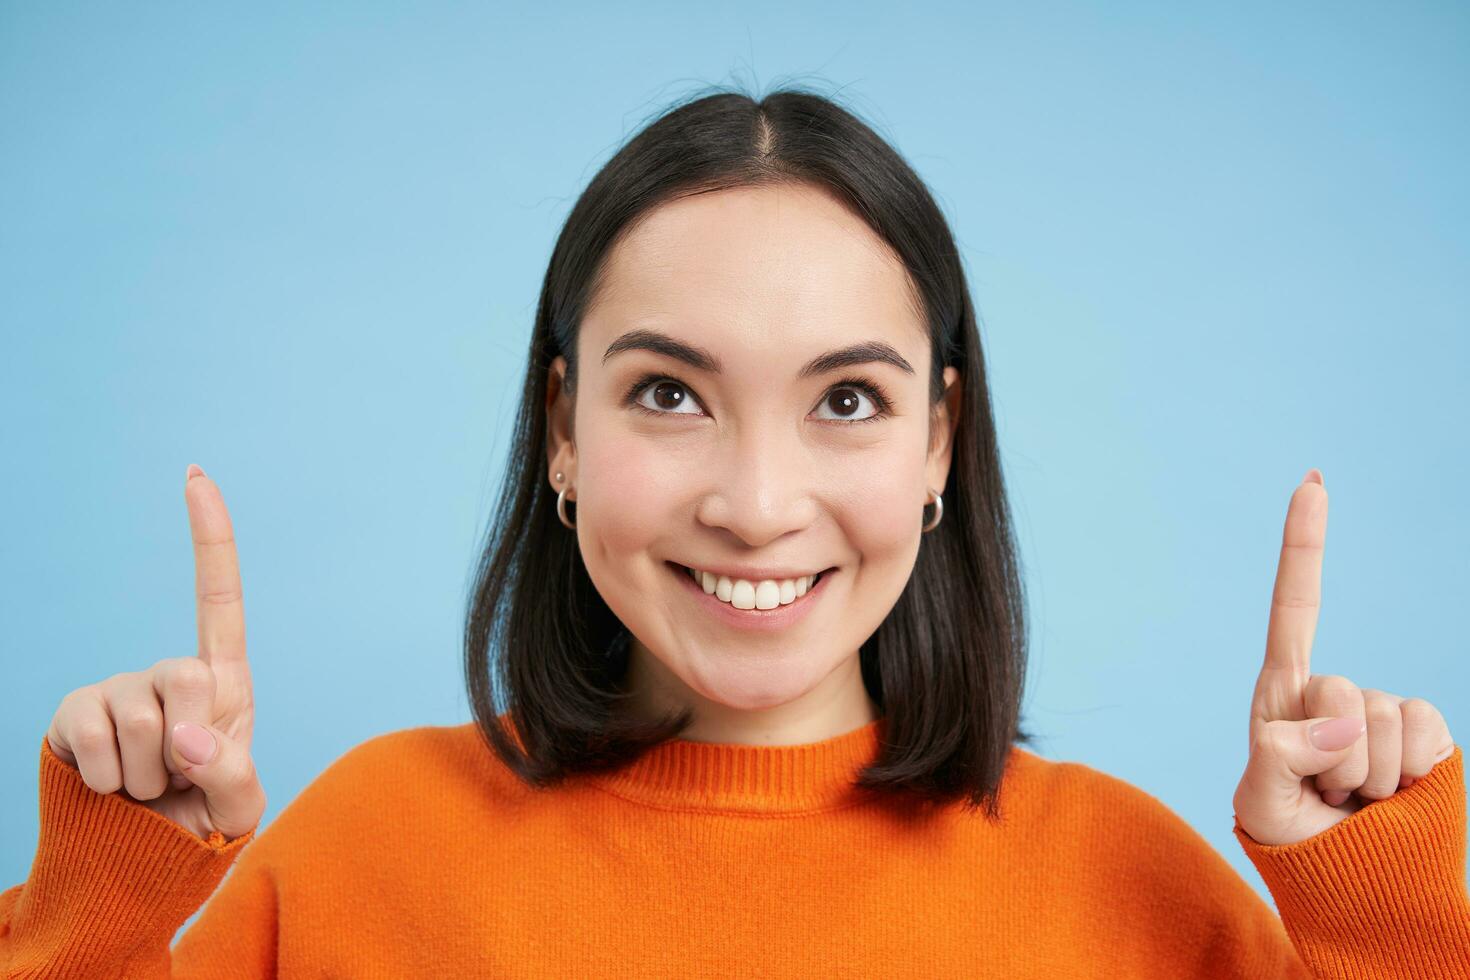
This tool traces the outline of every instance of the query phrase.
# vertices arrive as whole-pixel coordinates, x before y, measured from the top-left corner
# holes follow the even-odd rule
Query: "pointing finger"
[[[1288,509],[1271,606],[1263,674],[1272,674],[1273,702],[1263,713],[1266,721],[1289,716],[1280,713],[1294,706],[1300,712],[1300,693],[1310,675],[1311,652],[1321,600],[1321,572],[1327,520],[1327,495],[1319,471],[1313,468],[1294,493]]]
[[[212,665],[246,660],[244,616],[240,576],[232,523],[217,485],[198,466],[190,464],[186,481],[185,493],[195,557],[196,581],[196,612],[199,656]]]

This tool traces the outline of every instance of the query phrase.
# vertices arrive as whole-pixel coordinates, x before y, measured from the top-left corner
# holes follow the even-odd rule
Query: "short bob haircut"
[[[923,537],[910,580],[887,617],[859,649],[862,680],[881,713],[879,756],[857,777],[856,786],[929,805],[958,802],[997,818],[999,786],[1012,742],[1035,738],[1018,727],[1026,661],[1024,600],[975,315],[959,254],[947,223],[923,182],[894,149],[852,112],[805,88],[788,87],[759,98],[727,89],[682,100],[634,135],[597,173],[574,206],[556,242],[541,290],[507,468],[470,595],[463,664],[475,723],[489,746],[524,783],[540,789],[575,773],[616,769],[653,745],[678,736],[692,720],[689,711],[650,725],[616,713],[628,660],[626,629],[599,596],[582,562],[576,536],[557,519],[555,494],[546,482],[548,371],[556,355],[566,358],[565,388],[575,396],[578,330],[615,242],[647,211],[677,198],[726,188],[793,183],[820,185],[836,195],[900,256],[931,338],[931,410],[943,396],[943,366],[956,366],[964,386],[941,524]],[[503,728],[493,689],[499,687],[513,728]]]

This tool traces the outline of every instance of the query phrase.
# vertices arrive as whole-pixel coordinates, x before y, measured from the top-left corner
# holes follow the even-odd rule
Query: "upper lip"
[[[762,580],[780,581],[784,579],[796,579],[804,576],[818,574],[834,566],[801,569],[764,567],[740,565],[731,565],[719,567],[708,566],[695,563],[675,563],[687,568],[694,568],[702,573],[706,572],[716,576],[725,576],[732,580],[739,579],[755,582]]]

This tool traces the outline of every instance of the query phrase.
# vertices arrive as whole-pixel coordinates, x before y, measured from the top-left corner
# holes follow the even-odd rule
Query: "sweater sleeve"
[[[275,912],[265,872],[244,861],[208,911],[189,931],[176,954],[169,949],[173,935],[212,894],[256,831],[228,841],[217,830],[205,840],[122,794],[99,794],[86,785],[79,771],[56,757],[43,737],[40,761],[40,821],[38,845],[28,881],[0,893],[0,974],[7,978],[125,977],[152,980],[227,974],[206,960],[211,945],[236,951],[228,975],[241,978],[268,975],[260,966],[274,942]],[[229,905],[229,915],[212,914],[215,905]],[[210,928],[219,943],[202,934]]]
[[[1466,882],[1466,799],[1462,749],[1458,748],[1410,786],[1385,799],[1372,802],[1322,833],[1294,844],[1271,846],[1256,843],[1235,820],[1234,833],[1274,897],[1284,927],[1301,958],[1318,978],[1431,978],[1470,977],[1470,898]]]

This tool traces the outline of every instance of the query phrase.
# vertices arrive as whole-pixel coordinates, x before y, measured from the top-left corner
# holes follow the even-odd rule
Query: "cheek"
[[[869,620],[864,616],[863,629],[870,632],[875,629],[902,592],[911,576],[921,539],[918,529],[922,522],[921,509],[916,501],[922,501],[924,491],[916,485],[911,468],[895,466],[871,469],[860,477],[854,476],[851,494],[840,510],[843,534],[859,562],[853,584],[864,609],[883,612]]]
[[[579,441],[578,456],[577,520],[587,563],[615,563],[666,536],[674,518],[672,509],[676,507],[687,478],[678,468],[679,455],[652,440],[608,427],[588,434]]]
[[[911,555],[915,546],[914,536],[922,521],[921,504],[926,498],[923,482],[922,462],[916,462],[908,448],[891,447],[886,453],[868,455],[833,468],[834,482],[830,499],[836,501],[844,535],[852,549],[866,565]]]

